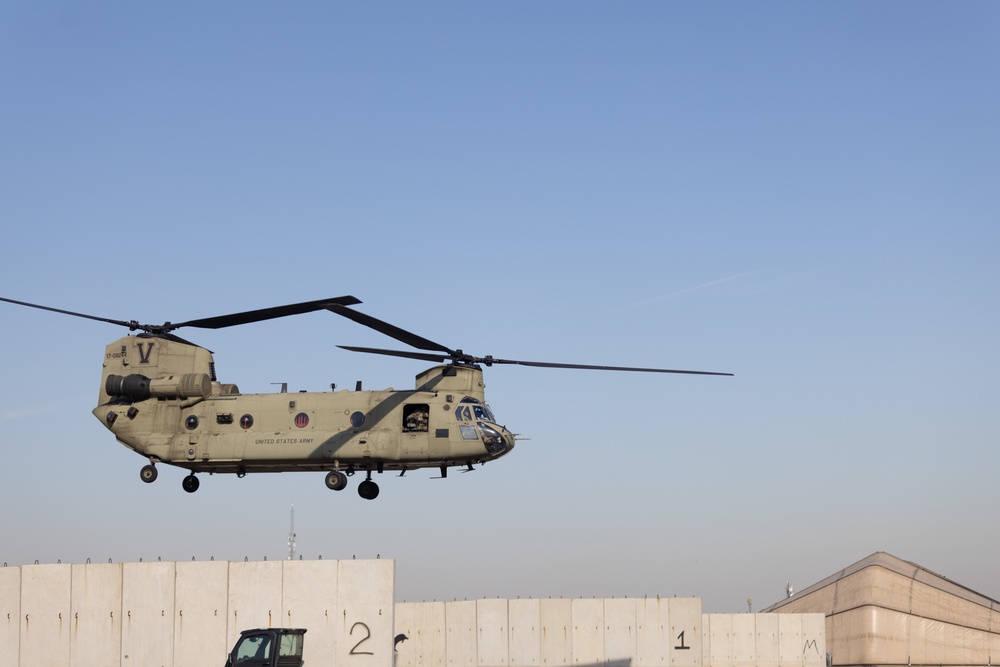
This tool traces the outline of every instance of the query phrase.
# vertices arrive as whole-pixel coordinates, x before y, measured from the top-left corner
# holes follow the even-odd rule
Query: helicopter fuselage
[[[181,486],[190,493],[199,488],[198,472],[247,474],[251,472],[326,471],[326,486],[336,491],[346,488],[348,475],[363,470],[367,478],[358,485],[359,496],[370,501],[380,493],[371,473],[438,467],[443,478],[452,466],[472,467],[503,456],[514,448],[515,435],[497,422],[485,400],[482,366],[515,365],[544,368],[701,375],[733,375],[719,372],[520,360],[467,354],[351,308],[362,301],[348,295],[162,324],[142,324],[137,320],[119,320],[1,297],[0,301],[119,326],[144,333],[126,336],[106,347],[100,393],[94,415],[126,446],[150,460],[139,472],[144,483],[156,481],[158,462],[190,469]],[[420,360],[438,364],[417,375],[414,390],[365,390],[320,392],[241,394],[235,385],[218,382],[212,353],[171,333],[180,328],[218,329],[326,310],[406,344],[410,351],[338,345],[348,351]]]
[[[99,405],[92,412],[123,445],[148,458],[152,464],[161,462],[197,472],[246,474],[252,472],[315,471],[404,471],[423,467],[473,466],[499,457],[512,450],[515,436],[497,423],[485,401],[482,371],[477,365],[438,365],[418,374],[414,390],[347,390],[320,392],[241,394],[235,385],[218,383],[210,351],[176,338],[141,334],[120,339],[106,348]]]

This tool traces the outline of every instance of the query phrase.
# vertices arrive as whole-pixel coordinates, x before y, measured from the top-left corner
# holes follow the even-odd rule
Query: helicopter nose
[[[514,445],[514,436],[504,427],[497,425],[480,422],[479,426],[482,432],[482,439],[487,451],[491,456],[496,457],[502,456],[512,450]]]

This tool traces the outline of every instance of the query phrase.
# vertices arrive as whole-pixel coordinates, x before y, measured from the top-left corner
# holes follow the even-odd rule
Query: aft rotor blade
[[[445,346],[358,311],[338,305],[330,305],[327,309],[334,313],[338,314],[418,349],[446,352],[449,356],[454,356],[456,352]]]
[[[373,348],[361,347],[338,345],[337,347],[350,351],[376,354],[422,360],[431,362],[442,363],[449,358],[443,355],[436,355],[428,353],[413,352],[409,351],[399,351]]]
[[[68,315],[124,326],[134,329],[140,326],[134,321],[129,322],[100,317],[36,304],[0,297],[0,300],[11,303]]]
[[[360,304],[360,300],[353,296],[338,297],[282,306],[267,308],[221,316],[197,319],[179,323],[165,323],[164,328],[168,330],[186,326],[199,328],[216,329],[262,321],[326,309],[332,306],[342,306]]]
[[[650,368],[609,366],[601,365],[571,364],[547,362],[539,362],[497,359],[487,357],[479,360],[488,366],[495,364],[513,364],[533,367],[577,369],[612,371],[637,372],[667,373],[701,375],[733,376],[732,373]]]

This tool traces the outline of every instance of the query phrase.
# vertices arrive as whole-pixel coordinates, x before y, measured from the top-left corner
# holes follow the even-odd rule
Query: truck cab
[[[302,667],[303,663],[302,657],[305,629],[275,628],[261,628],[242,631],[240,637],[230,653],[225,667]]]

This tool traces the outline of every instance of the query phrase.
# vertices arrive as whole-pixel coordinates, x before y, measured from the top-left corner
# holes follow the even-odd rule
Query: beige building
[[[1000,664],[1000,602],[973,591],[917,565],[883,552],[878,552],[770,607],[765,612],[792,613],[823,613],[826,618],[826,646],[833,666],[963,666]]]

